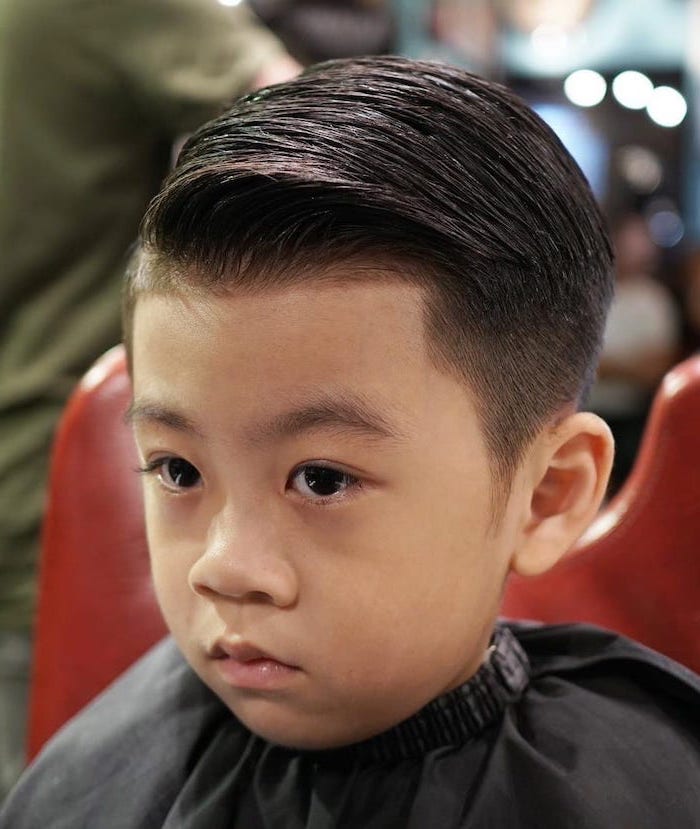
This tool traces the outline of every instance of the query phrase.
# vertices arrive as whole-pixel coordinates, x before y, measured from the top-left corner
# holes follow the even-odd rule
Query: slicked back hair
[[[476,400],[484,434],[494,461],[494,480],[507,484],[529,441],[566,406],[578,405],[593,376],[612,290],[612,251],[602,217],[581,171],[549,127],[508,89],[448,65],[389,57],[334,61],[313,67],[294,80],[245,96],[188,140],[171,175],[151,205],[142,225],[140,257],[128,276],[125,297],[125,331],[128,345],[134,303],[143,292],[257,290],[321,278],[343,264],[348,279],[382,278],[380,272],[424,287],[427,340],[435,363],[468,384]]]

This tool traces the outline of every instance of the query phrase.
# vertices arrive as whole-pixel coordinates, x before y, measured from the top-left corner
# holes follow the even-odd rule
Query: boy
[[[292,82],[251,95],[194,135],[144,221],[141,257],[126,287],[126,334],[135,393],[130,411],[143,468],[148,535],[158,599],[174,638],[157,647],[53,741],[15,791],[3,815],[2,826],[137,827],[620,827],[696,827],[700,796],[699,683],[690,672],[613,634],[575,626],[545,627],[495,624],[506,574],[542,572],[563,555],[595,514],[605,491],[613,449],[606,424],[577,406],[592,375],[611,292],[611,251],[598,210],[579,170],[546,126],[505,89],[444,65],[375,58],[321,65]]]

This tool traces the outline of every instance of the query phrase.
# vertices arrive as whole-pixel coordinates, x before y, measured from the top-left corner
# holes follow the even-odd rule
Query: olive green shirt
[[[77,380],[95,358],[120,339],[120,285],[122,273],[144,209],[169,167],[174,140],[216,114],[227,100],[243,92],[269,59],[284,53],[280,44],[241,6],[230,8],[215,0],[0,0],[0,630],[31,626],[35,586],[35,570],[50,443],[63,405]],[[85,457],[85,474],[89,476],[90,458]]]

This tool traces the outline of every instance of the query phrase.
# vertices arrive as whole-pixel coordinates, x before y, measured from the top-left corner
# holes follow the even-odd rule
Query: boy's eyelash
[[[166,456],[149,461],[142,465],[138,466],[135,470],[138,474],[145,475],[158,471],[168,459]]]

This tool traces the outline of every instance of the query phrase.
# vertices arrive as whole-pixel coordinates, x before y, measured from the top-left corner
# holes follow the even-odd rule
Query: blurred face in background
[[[659,260],[659,250],[651,236],[647,222],[642,215],[631,214],[623,219],[618,225],[613,236],[616,259],[616,271],[618,278],[632,278],[636,275],[650,275],[656,270]]]

